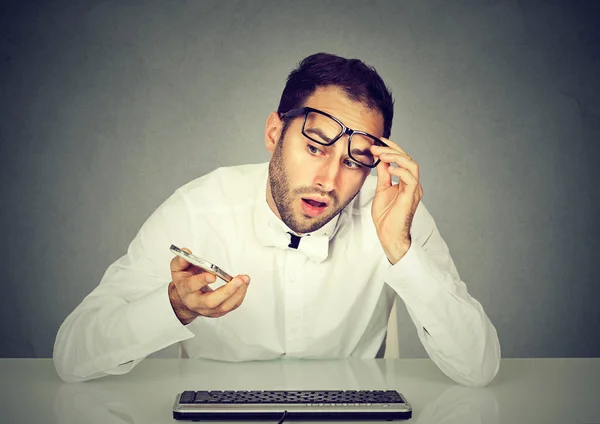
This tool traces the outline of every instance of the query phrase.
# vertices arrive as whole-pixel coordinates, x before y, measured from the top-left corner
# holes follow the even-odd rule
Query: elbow
[[[471,363],[462,365],[460,369],[455,366],[451,366],[438,364],[438,367],[451,379],[457,383],[469,387],[475,387],[480,388],[489,385],[494,379],[499,371],[500,361],[492,358],[487,358],[482,361],[470,361]]]
[[[479,379],[477,379],[475,387],[483,387],[489,385],[494,379],[498,373],[500,368],[501,359],[500,346],[497,338],[494,348],[490,349],[491,352],[484,356],[482,360],[481,372],[479,374]]]
[[[497,338],[482,350],[482,352],[471,359],[467,365],[463,368],[466,372],[457,373],[453,379],[460,384],[471,387],[484,387],[490,384],[499,372],[501,360],[500,346]]]
[[[59,377],[62,381],[66,383],[70,383],[86,381],[86,379],[76,376],[72,371],[65,367],[61,364],[54,358],[54,363],[55,369]]]
[[[63,382],[67,383],[84,381],[85,379],[79,377],[75,374],[75,370],[76,366],[73,359],[68,357],[65,352],[64,346],[62,346],[57,342],[55,344],[52,358],[55,369],[59,377]]]
[[[83,382],[96,379],[110,375],[119,375],[127,373],[145,357],[141,354],[138,359],[125,359],[119,362],[109,354],[107,358],[98,356],[91,358],[83,348],[79,348],[69,341],[68,337],[59,330],[54,346],[52,359],[56,371],[60,379],[66,383]],[[124,358],[124,355],[118,355]]]
[[[460,380],[454,379],[461,384],[471,387],[484,387],[490,384],[499,372],[501,360],[501,351],[499,339],[496,329],[490,321],[486,318],[485,322],[485,329],[482,336],[475,339],[480,341],[471,345],[471,348],[464,351],[464,369],[468,372],[462,373]]]
[[[501,351],[499,339],[496,331],[492,324],[489,322],[490,330],[487,334],[485,347],[480,357],[478,370],[477,374],[478,378],[474,379],[473,387],[484,387],[491,383],[499,372],[501,360]]]
[[[64,382],[76,382],[76,377],[73,372],[73,367],[68,365],[71,361],[67,358],[65,344],[66,342],[63,328],[65,324],[63,323],[59,329],[54,342],[52,358],[55,369],[60,379]]]
[[[58,352],[57,352],[56,347],[53,356],[53,361],[55,369],[59,377],[62,381],[66,383],[84,381],[75,375],[74,370],[74,366],[69,366],[68,361],[65,357]]]
[[[72,358],[65,354],[55,348],[53,355],[53,361],[56,372],[61,380],[66,383],[74,383],[83,382],[102,377],[106,374],[101,372],[93,374],[87,374],[83,375],[76,370],[81,369],[81,364],[78,363],[75,358]]]
[[[479,369],[462,378],[463,381],[457,381],[465,386],[474,387],[479,387],[479,388],[487,386],[493,381],[497,374],[499,370],[500,364],[499,360],[495,363],[490,363],[483,366]]]
[[[65,330],[65,323],[59,328],[54,345],[52,359],[56,371],[60,379],[64,382],[68,383],[85,381],[91,379],[83,377],[76,372],[79,366],[76,353],[77,349],[69,340],[68,334]]]
[[[432,350],[428,351],[430,356],[442,371],[450,378],[459,384],[470,387],[484,387],[490,384],[499,372],[501,357],[500,345],[495,330],[485,337],[480,344],[474,344],[467,348],[461,348],[456,344],[454,344],[454,349],[451,349],[452,354],[442,354],[437,350]]]

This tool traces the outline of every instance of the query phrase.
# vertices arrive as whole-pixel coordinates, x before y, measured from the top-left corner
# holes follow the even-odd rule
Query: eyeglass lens
[[[316,142],[324,144],[329,144],[342,133],[343,128],[339,123],[325,115],[311,111],[307,115],[304,127],[304,132]],[[373,166],[376,161],[369,148],[375,144],[375,139],[358,133],[354,133],[350,141],[350,157],[354,160],[362,164],[369,166]]]

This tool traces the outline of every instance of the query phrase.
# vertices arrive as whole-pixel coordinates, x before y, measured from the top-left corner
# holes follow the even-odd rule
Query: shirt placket
[[[304,254],[295,250],[287,250],[285,255],[284,278],[285,314],[285,347],[287,355],[294,355],[304,350],[304,343],[303,338],[304,330],[303,297],[302,270],[306,263],[306,258]]]

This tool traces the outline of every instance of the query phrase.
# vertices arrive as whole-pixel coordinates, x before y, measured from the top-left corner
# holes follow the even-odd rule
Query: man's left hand
[[[376,193],[372,205],[372,215],[379,239],[390,263],[395,264],[405,255],[411,244],[410,230],[414,214],[423,194],[423,190],[419,180],[419,167],[407,153],[395,143],[383,137],[381,140],[390,147],[373,146],[370,151],[382,161],[377,166],[377,182]],[[398,183],[394,183],[392,179],[393,175],[399,178]]]

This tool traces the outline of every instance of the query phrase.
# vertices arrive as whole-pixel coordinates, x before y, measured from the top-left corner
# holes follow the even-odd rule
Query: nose
[[[324,191],[329,192],[335,189],[337,185],[337,181],[340,171],[340,161],[335,158],[335,155],[331,155],[328,160],[324,161],[318,169],[316,174],[314,183],[318,187]]]

